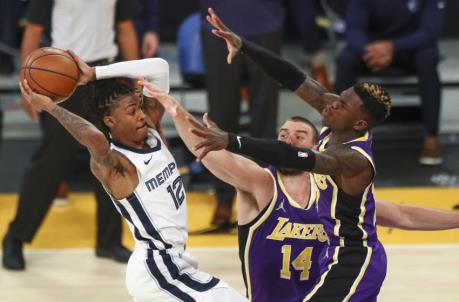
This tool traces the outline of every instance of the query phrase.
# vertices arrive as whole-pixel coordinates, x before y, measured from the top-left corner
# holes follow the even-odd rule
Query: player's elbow
[[[94,132],[87,136],[85,145],[91,152],[92,153],[98,156],[102,156],[106,155],[109,151],[110,147],[107,139],[102,132]]]
[[[145,63],[147,64],[147,70],[151,70],[155,72],[155,75],[164,76],[169,75],[169,65],[167,61],[161,58],[148,58],[150,59],[145,59]]]

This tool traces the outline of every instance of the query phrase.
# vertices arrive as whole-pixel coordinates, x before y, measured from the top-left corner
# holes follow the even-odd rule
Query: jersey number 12
[[[179,209],[185,198],[185,193],[183,189],[183,185],[182,178],[183,177],[179,176],[173,181],[172,185],[167,186],[167,190],[171,196],[174,202],[176,209]]]

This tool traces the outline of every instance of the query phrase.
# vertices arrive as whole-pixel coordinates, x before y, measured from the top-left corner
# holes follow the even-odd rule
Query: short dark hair
[[[304,123],[308,125],[312,128],[313,132],[313,140],[315,144],[318,141],[319,135],[318,129],[315,126],[310,120],[301,116],[293,116],[288,119],[288,121],[300,122]]]
[[[363,103],[363,109],[370,117],[370,128],[377,125],[381,123],[390,115],[391,107],[391,98],[387,91],[384,90],[380,85],[374,84],[364,82],[359,84],[354,85],[354,90],[361,99]]]
[[[98,80],[89,84],[89,89],[91,90],[85,103],[89,113],[92,124],[93,123],[108,137],[109,131],[103,121],[103,117],[111,113],[112,109],[117,105],[122,96],[126,96],[135,94],[135,91],[132,79],[126,78],[115,78],[111,79]]]

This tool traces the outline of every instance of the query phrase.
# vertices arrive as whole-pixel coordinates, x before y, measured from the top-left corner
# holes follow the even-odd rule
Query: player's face
[[[288,120],[281,127],[278,134],[278,140],[283,141],[293,146],[300,148],[309,148],[309,149],[313,148],[315,144],[314,139],[315,133],[311,126],[303,122],[296,121],[292,121]]]
[[[315,139],[315,132],[310,125],[303,122],[289,120],[284,123],[281,127],[278,134],[278,140],[285,142],[293,146],[300,148],[307,148],[312,149],[315,144],[314,137]],[[279,167],[278,170],[280,173],[286,176],[292,176],[299,175],[304,173],[304,171],[296,169],[287,168],[283,168]]]
[[[124,141],[142,142],[148,137],[148,131],[145,114],[142,109],[142,102],[138,95],[130,95],[128,96],[124,96],[118,103],[108,118],[110,119],[109,123],[106,123],[115,139],[117,138]]]
[[[341,95],[329,94],[325,95],[326,104],[321,113],[323,120],[323,125],[335,130],[350,130],[354,128],[357,122],[364,120],[365,116],[361,108],[363,104],[361,100],[355,92],[353,88],[349,88],[341,93]]]

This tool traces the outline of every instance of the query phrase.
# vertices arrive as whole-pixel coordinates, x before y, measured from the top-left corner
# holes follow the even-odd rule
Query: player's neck
[[[112,139],[116,142],[128,147],[136,149],[140,149],[149,148],[151,147],[147,144],[147,139],[140,141],[136,142],[136,141],[129,140],[117,137],[113,137]]]
[[[286,175],[279,173],[281,179],[287,192],[301,207],[305,208],[308,203],[310,195],[310,183],[309,172],[305,172],[297,175]]]
[[[358,138],[362,136],[365,132],[359,132],[352,130],[332,130],[330,139],[328,143],[328,145],[334,145],[343,143],[351,141]]]

